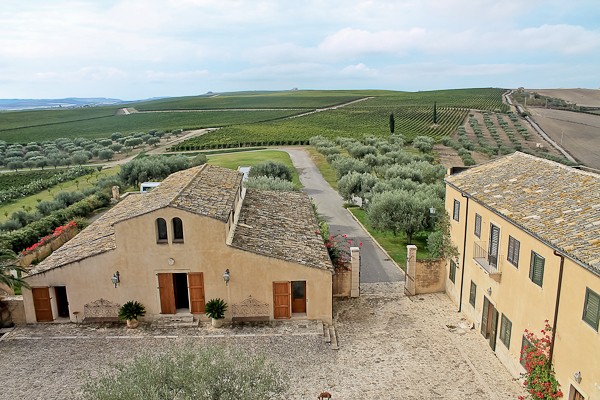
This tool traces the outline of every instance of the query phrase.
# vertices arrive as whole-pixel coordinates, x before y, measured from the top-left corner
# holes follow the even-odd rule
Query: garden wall
[[[333,276],[333,297],[359,297],[360,291],[359,287],[360,267],[360,252],[358,247],[350,247],[351,260],[348,266],[348,270],[336,270]]]
[[[405,294],[412,295],[441,292],[445,291],[445,266],[446,262],[444,259],[426,260],[421,261],[416,259],[417,247],[413,245],[407,245],[407,259],[405,279]]]

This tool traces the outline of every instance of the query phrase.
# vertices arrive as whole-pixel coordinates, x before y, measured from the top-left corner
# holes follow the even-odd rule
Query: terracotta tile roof
[[[319,229],[310,200],[306,194],[299,192],[281,192],[253,189],[248,189],[246,193],[232,241],[232,246],[269,257],[273,257],[315,268],[333,270],[332,265],[320,234],[316,233]]]
[[[203,165],[174,173],[169,176],[157,187],[147,194],[132,194],[119,203],[39,264],[30,271],[29,275],[36,274],[99,254],[116,248],[114,224],[135,217],[169,206],[220,220],[227,221],[234,204],[236,194],[241,184],[242,174],[236,171],[210,165]]]
[[[571,168],[555,162],[517,152],[509,156],[504,157],[446,178],[448,184],[464,192],[548,244],[587,266],[600,276],[600,175]]]

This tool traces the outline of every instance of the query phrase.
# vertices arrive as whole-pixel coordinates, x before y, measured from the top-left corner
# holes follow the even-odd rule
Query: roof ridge
[[[200,166],[194,167],[191,168],[198,168],[198,169],[185,185],[178,191],[177,191],[171,199],[167,203],[167,205],[172,205],[173,202],[193,183],[197,176],[201,174],[204,171],[208,165],[207,163],[204,164]]]

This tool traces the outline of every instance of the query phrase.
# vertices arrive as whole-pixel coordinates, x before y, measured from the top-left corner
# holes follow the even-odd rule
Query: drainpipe
[[[463,281],[464,281],[465,262],[466,256],[466,245],[467,235],[468,219],[469,197],[464,195],[461,191],[461,196],[466,199],[465,222],[464,231],[463,244],[463,248],[461,268],[461,281],[460,290],[459,305],[458,312],[461,312],[462,308],[463,287],[464,287]]]
[[[562,284],[562,279],[563,273],[565,256],[561,254],[554,250],[554,255],[561,258],[559,270],[559,274],[557,288],[556,300],[552,330],[552,338],[551,345],[549,351],[549,362],[552,363],[554,350],[556,332],[557,330],[557,324],[559,308],[560,299]]]

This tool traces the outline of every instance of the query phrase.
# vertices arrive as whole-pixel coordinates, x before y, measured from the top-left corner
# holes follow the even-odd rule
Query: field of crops
[[[25,186],[35,180],[42,179],[47,179],[57,174],[65,172],[63,169],[46,169],[48,170],[25,171],[18,172],[14,173],[4,173],[0,174],[0,190],[4,190],[9,189],[12,187],[21,187]]]
[[[34,141],[39,142],[64,137],[106,138],[116,131],[125,134],[136,132],[145,132],[155,129],[165,131],[175,129],[191,129],[249,123],[280,118],[294,114],[299,111],[272,110],[266,111],[260,110],[258,111],[216,111],[159,113],[136,113],[128,115],[112,116],[89,120],[77,121],[45,126],[36,126],[0,131],[0,140],[22,143]]]

